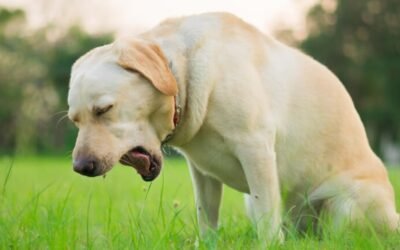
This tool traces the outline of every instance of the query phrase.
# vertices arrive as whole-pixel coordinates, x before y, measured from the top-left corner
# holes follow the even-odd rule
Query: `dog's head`
[[[177,93],[177,83],[168,66],[167,60],[158,46],[141,40],[130,40],[124,39],[111,44],[96,48],[81,57],[72,68],[68,101],[69,109],[68,113],[69,117],[79,129],[75,147],[73,151],[73,167],[76,172],[88,176],[95,176],[104,175],[118,161],[123,164],[135,167],[144,180],[150,181],[157,177],[161,169],[162,163],[161,142],[174,128],[173,118],[174,114],[174,97]]]

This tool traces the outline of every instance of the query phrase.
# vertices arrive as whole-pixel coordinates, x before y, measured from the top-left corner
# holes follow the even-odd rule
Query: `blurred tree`
[[[367,129],[370,140],[375,150],[380,154],[381,150],[380,146],[382,138],[389,138],[393,140],[400,140],[400,6],[398,0],[369,0],[361,1],[331,0],[323,0],[308,12],[308,23],[309,37],[301,43],[301,47],[308,53],[326,65],[335,72],[342,81],[350,93]]]
[[[0,93],[0,132],[0,147],[2,150],[9,149],[13,149],[15,145],[16,130],[18,117],[18,111],[20,108],[20,101],[22,97],[22,91],[18,83],[22,82],[26,82],[30,80],[29,74],[37,74],[32,72],[28,73],[25,70],[21,65],[24,65],[24,61],[16,51],[18,51],[24,47],[20,39],[16,39],[16,32],[21,28],[25,18],[24,13],[18,10],[12,11],[0,8]],[[40,66],[38,67],[34,67],[32,61],[25,63],[27,70],[31,70],[35,72],[39,71]]]
[[[66,148],[72,148],[72,135],[73,131],[67,122],[56,123],[61,116],[58,111],[67,109],[66,100],[70,70],[73,62],[81,55],[92,48],[110,41],[111,35],[103,35],[91,36],[84,32],[78,27],[73,27],[63,33],[57,32],[49,27],[31,32],[25,29],[26,24],[24,13],[19,10],[12,11],[0,8],[0,132],[0,152],[11,152],[15,150],[20,153],[51,152],[64,152]]]
[[[56,90],[60,101],[57,110],[66,111],[67,109],[67,98],[69,77],[72,64],[82,55],[91,49],[95,47],[109,43],[113,40],[111,34],[89,35],[79,28],[79,26],[72,26],[63,37],[55,41],[52,45],[52,50],[48,52],[47,64],[49,68],[49,78]],[[75,141],[75,135],[76,129],[72,127],[70,122],[58,122],[59,118],[55,115],[52,122],[48,124],[53,128],[46,128],[54,132],[50,134],[46,133],[47,139],[42,141],[50,145],[41,144],[42,148],[48,150],[49,146],[52,146],[56,148],[60,151],[67,149],[72,149]],[[55,123],[57,126],[53,127]]]

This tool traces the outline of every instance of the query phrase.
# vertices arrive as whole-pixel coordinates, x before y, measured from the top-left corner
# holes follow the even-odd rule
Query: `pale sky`
[[[240,17],[265,32],[272,33],[272,29],[289,27],[300,33],[304,32],[304,28],[305,14],[307,10],[317,0],[164,0],[166,1],[158,0],[0,0],[0,5],[12,7],[20,7],[26,10],[28,22],[31,28],[35,28],[50,23],[57,27],[66,27],[72,22],[80,22],[84,28],[90,32],[111,31],[122,35],[143,30],[154,26],[165,18],[186,15],[211,11],[228,11]]]

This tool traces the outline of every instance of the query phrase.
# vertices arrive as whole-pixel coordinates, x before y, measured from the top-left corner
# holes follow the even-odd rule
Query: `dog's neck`
[[[199,83],[195,73],[197,72],[191,72],[193,62],[188,60],[192,53],[191,48],[187,48],[183,43],[179,44],[175,41],[173,45],[167,42],[158,41],[169,63],[169,66],[175,78],[178,85],[178,94],[175,98],[175,106],[179,108],[179,120],[166,144],[180,148],[191,141],[204,123],[206,106],[209,94],[209,90],[203,90],[199,89],[200,81]],[[190,93],[194,93],[195,91],[197,98],[190,98]]]

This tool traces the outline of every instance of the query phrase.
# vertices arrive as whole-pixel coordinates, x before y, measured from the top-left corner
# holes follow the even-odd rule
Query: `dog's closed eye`
[[[98,117],[106,113],[112,109],[113,107],[112,103],[111,105],[109,105],[105,107],[99,108],[101,107],[94,107],[93,111],[95,115],[96,116]]]

